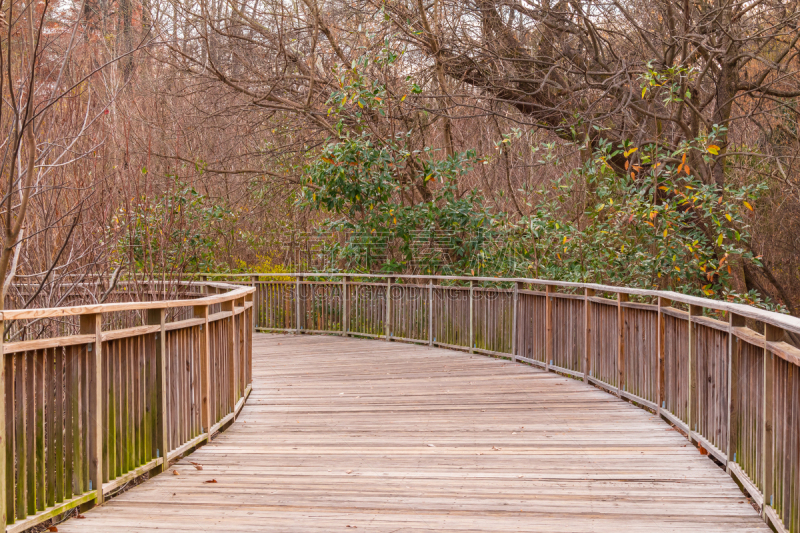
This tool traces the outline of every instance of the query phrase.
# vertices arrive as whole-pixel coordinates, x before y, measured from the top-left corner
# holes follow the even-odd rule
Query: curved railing
[[[800,319],[745,306],[668,292],[530,279],[330,274],[304,274],[254,274],[229,277],[255,287],[256,327],[259,331],[334,334],[420,343],[509,358],[580,379],[658,413],[719,461],[761,508],[765,519],[780,530],[800,531],[800,352],[793,341],[800,337]]]
[[[37,327],[39,332],[67,335],[4,343],[0,379],[4,404],[0,411],[0,501],[9,532],[19,532],[76,507],[83,509],[99,503],[137,477],[166,470],[169,461],[208,441],[212,435],[232,422],[250,393],[252,372],[253,289],[229,284],[204,282],[187,284],[196,297],[176,300],[128,302],[43,309],[9,310],[1,313],[5,331]]]

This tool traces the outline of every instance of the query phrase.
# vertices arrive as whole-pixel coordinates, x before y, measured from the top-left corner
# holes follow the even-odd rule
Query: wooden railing
[[[78,332],[65,336],[4,343],[0,380],[5,407],[0,409],[0,500],[9,533],[22,531],[76,507],[84,509],[97,504],[139,476],[165,470],[171,460],[208,441],[212,435],[232,422],[251,391],[252,374],[253,288],[220,283],[194,283],[188,292],[203,293],[202,297],[168,301],[130,302],[46,309],[2,311],[3,326],[19,326],[46,321],[61,322],[52,331]],[[141,324],[123,329],[108,329],[115,324]]]
[[[334,274],[259,274],[228,277],[255,287],[256,329],[261,331],[334,334],[426,344],[509,358],[585,381],[657,413],[678,428],[720,462],[762,510],[765,519],[779,530],[800,531],[800,352],[795,344],[800,335],[800,319],[750,307],[667,292],[529,279],[406,276],[402,277]]]

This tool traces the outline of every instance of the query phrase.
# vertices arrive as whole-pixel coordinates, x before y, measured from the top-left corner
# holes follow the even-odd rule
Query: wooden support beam
[[[769,348],[769,343],[783,340],[783,329],[767,324],[764,333],[767,346],[764,351],[763,388],[763,402],[762,465],[764,505],[762,509],[762,515],[766,516],[768,507],[774,507],[775,483],[775,440],[774,436],[775,418],[775,355]]]
[[[384,337],[387,342],[391,339],[391,314],[392,310],[391,301],[391,296],[392,278],[388,276],[386,286],[385,302],[386,308],[385,307],[384,329]]]
[[[341,334],[345,337],[349,336],[349,276],[345,275],[342,279],[341,298]]]
[[[2,509],[2,527],[9,523],[9,517],[14,515],[13,509],[9,504],[8,500],[9,496],[13,496],[13,491],[9,483],[9,477],[13,478],[13,469],[7,469],[7,459],[13,455],[13,449],[10,444],[14,436],[6,433],[6,413],[8,408],[13,405],[12,390],[7,390],[6,383],[7,378],[12,377],[6,375],[6,356],[0,357],[0,401],[2,401],[2,405],[0,405],[0,509]],[[4,335],[0,335],[0,354],[3,354],[3,341]],[[5,322],[0,319],[0,330],[5,331]],[[9,398],[5,397],[8,392]]]
[[[88,455],[89,480],[91,485],[90,490],[95,492],[94,506],[103,502],[103,436],[103,426],[102,399],[103,391],[102,372],[103,368],[102,349],[102,329],[101,324],[102,314],[96,314],[80,315],[80,334],[95,334],[95,342],[89,345],[88,386],[88,391],[89,400],[87,418],[90,425],[87,432],[89,440],[87,447]]]
[[[698,396],[697,389],[697,357],[695,344],[696,338],[695,325],[692,320],[692,316],[702,316],[704,308],[690,304],[688,322],[688,355],[689,379],[689,398],[687,428],[688,426],[690,439],[696,442],[697,439],[692,434],[697,431],[698,412],[697,401]]]
[[[469,291],[469,353],[474,353],[475,342],[474,331],[474,281],[470,280]]]
[[[167,398],[168,390],[166,368],[166,342],[165,309],[154,309],[147,312],[147,324],[152,325],[160,325],[160,330],[156,335],[156,351],[155,355],[156,373],[157,402],[155,406],[157,419],[156,442],[158,455],[164,459],[160,468],[161,472],[166,471],[169,466],[167,459],[169,449],[167,417]]]
[[[553,286],[547,284],[545,298],[546,298],[545,307],[546,340],[545,345],[545,369],[549,371],[550,366],[553,364],[553,350],[554,346],[553,331],[553,302],[552,293],[555,292]]]
[[[227,341],[227,361],[229,370],[228,375],[228,392],[230,405],[234,406],[238,398],[237,384],[238,366],[238,351],[237,332],[235,326],[235,316],[231,315],[230,317],[225,319],[225,326],[228,330]],[[230,312],[234,311],[234,301],[228,301],[222,303],[221,307],[223,312],[227,311]]]
[[[595,291],[591,289],[584,289],[584,347],[583,370],[583,380],[587,383],[592,367],[592,361],[593,353],[591,341],[592,341],[592,303],[590,298],[595,296]]]
[[[617,360],[618,382],[618,392],[626,391],[625,372],[626,359],[625,344],[626,318],[625,307],[621,304],[628,301],[628,295],[623,293],[617,293],[617,319],[618,331]]]
[[[210,376],[210,335],[208,317],[208,305],[202,305],[193,307],[194,317],[203,319],[204,323],[200,326],[201,330],[200,339],[200,373],[201,403],[200,407],[202,431],[207,433],[207,438],[211,438],[209,430],[212,424],[210,412],[210,399],[211,395]]]
[[[737,450],[735,445],[739,431],[737,403],[733,401],[734,395],[740,395],[740,386],[738,382],[741,344],[738,338],[733,333],[733,328],[746,326],[746,321],[744,317],[732,313],[728,313],[729,325],[731,329],[728,333],[727,398],[727,437],[726,454],[729,464],[736,462],[736,456]],[[728,465],[726,471],[730,474],[731,469]]]
[[[662,309],[671,305],[669,300],[658,296],[657,338],[657,378],[656,382],[657,390],[656,394],[657,411],[657,415],[661,416],[661,411],[665,406],[666,391],[665,386],[666,375],[665,368],[665,316],[662,312]]]
[[[299,334],[301,330],[301,285],[302,275],[297,275],[295,285],[295,303],[296,325],[295,334]]]
[[[430,278],[428,285],[428,342],[429,346],[433,346],[434,339],[433,332],[434,304],[433,306],[433,294],[434,280]]]
[[[515,282],[513,287],[512,308],[512,330],[511,349],[512,361],[517,362],[517,350],[518,306],[520,282]]]

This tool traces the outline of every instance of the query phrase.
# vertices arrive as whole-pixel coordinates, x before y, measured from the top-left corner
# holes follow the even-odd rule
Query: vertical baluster
[[[385,305],[384,328],[384,336],[387,343],[391,337],[391,314],[392,310],[391,301],[391,297],[392,277],[387,278],[385,293]]]
[[[626,378],[625,374],[626,360],[625,347],[626,315],[624,306],[622,304],[628,300],[628,294],[617,293],[617,324],[618,328],[617,335],[617,370],[618,392],[621,396],[621,392],[626,390]]]
[[[687,425],[690,431],[690,440],[696,440],[692,432],[697,430],[698,413],[697,400],[697,368],[696,335],[695,324],[692,319],[693,316],[698,316],[702,315],[702,307],[690,305],[688,321],[688,345],[689,349],[688,354],[689,385],[688,390],[688,408]]]
[[[469,338],[468,343],[469,349],[469,353],[473,353],[475,344],[474,327],[474,282],[470,279],[469,292]]]
[[[547,284],[546,289],[545,300],[545,329],[546,333],[545,348],[545,369],[549,371],[553,356],[553,340],[553,301],[552,294],[555,288]]]
[[[296,325],[295,333],[299,335],[301,328],[301,284],[302,276],[298,274],[296,277],[295,290],[295,303]]]
[[[774,505],[773,498],[775,491],[775,476],[773,471],[775,462],[774,429],[776,421],[775,412],[775,389],[774,376],[775,360],[773,352],[769,348],[769,343],[782,340],[783,331],[779,328],[766,323],[765,328],[765,340],[763,380],[762,403],[762,420],[763,426],[761,451],[764,503],[762,514],[767,513],[767,507]]]
[[[44,349],[44,401],[47,431],[46,450],[47,455],[46,460],[46,474],[45,485],[46,489],[45,506],[51,506],[55,505],[55,490],[56,482],[55,473],[56,469],[55,454],[56,438],[55,440],[56,431],[60,431],[60,423],[56,429],[55,406],[56,400],[55,396],[54,375],[54,355],[57,348]],[[1,423],[0,427],[4,427]],[[4,501],[0,498],[0,502]]]
[[[595,295],[595,290],[586,288],[584,291],[584,345],[583,368],[583,380],[587,382],[592,369],[593,362],[592,337],[592,301],[589,299]]]
[[[95,505],[103,502],[103,414],[100,409],[102,400],[102,374],[103,370],[102,351],[102,337],[101,314],[90,314],[80,316],[80,334],[95,334],[95,341],[87,347],[88,352],[87,379],[87,391],[88,403],[86,407],[87,432],[88,438],[87,444],[88,460],[88,480],[91,484],[91,489],[95,491]]]
[[[54,427],[55,433],[55,465],[56,473],[55,498],[57,504],[65,499],[64,443],[65,417],[64,382],[65,384],[64,371],[64,362],[65,350],[62,346],[55,348],[55,366],[54,373],[56,388],[54,406],[55,423]]]
[[[157,421],[157,431],[156,435],[157,453],[162,459],[160,471],[165,471],[169,465],[167,459],[168,447],[167,405],[166,343],[165,320],[164,309],[153,309],[147,311],[147,323],[151,325],[159,325],[160,329],[156,336],[155,356],[156,376],[156,390],[157,402],[155,406]]]
[[[433,346],[433,338],[434,340],[433,331],[434,305],[433,300],[433,285],[434,281],[432,277],[430,280],[429,278],[428,289],[427,310],[428,318],[428,342],[429,346]]]
[[[36,393],[36,376],[35,351],[25,352],[24,356],[26,360],[25,382],[26,396],[25,394],[26,412],[25,423],[26,427],[25,438],[26,457],[27,461],[25,468],[26,480],[26,509],[28,516],[36,513],[37,488],[36,477],[36,436],[37,432],[36,421],[36,411],[37,407],[35,403]]]

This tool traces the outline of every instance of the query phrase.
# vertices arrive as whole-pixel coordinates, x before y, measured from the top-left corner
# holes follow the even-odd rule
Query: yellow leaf
[[[361,101],[359,99],[358,103],[359,107],[363,109],[363,105]]]
[[[666,228],[663,233],[663,236],[666,237],[667,237],[668,233],[668,231]]]
[[[753,211],[753,207],[746,201],[743,201],[743,203],[749,210]]]
[[[646,93],[646,89],[647,90],[645,86],[642,90],[641,96],[643,99]]]
[[[688,185],[685,186],[687,189],[694,190],[694,188]]]
[[[712,154],[714,155],[718,155],[719,153],[720,147],[719,147],[715,145],[711,145],[707,147],[707,151]]]
[[[625,152],[624,151],[624,156],[627,158],[632,154],[639,150],[637,149],[639,148],[635,147],[629,150]]]
[[[732,218],[730,214],[725,214],[725,217],[729,222],[732,221]]]
[[[407,95],[406,95],[402,96],[402,97],[400,101],[402,102],[406,99]]]
[[[340,105],[343,106],[344,106],[347,100],[347,96],[345,95],[342,100]]]
[[[681,271],[680,267],[676,266],[675,265],[675,270],[680,272]]]

